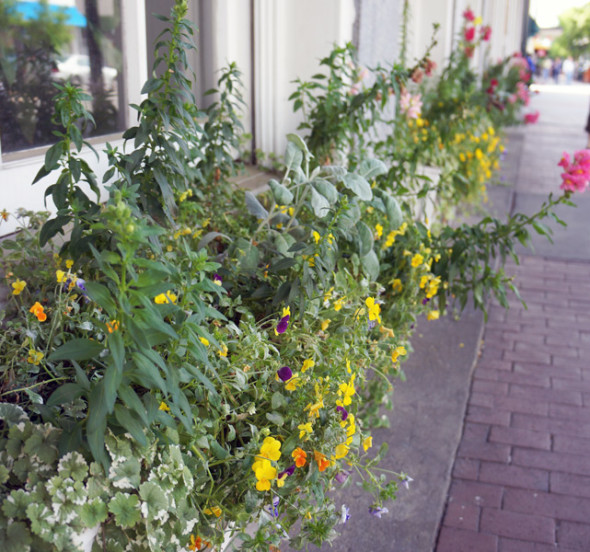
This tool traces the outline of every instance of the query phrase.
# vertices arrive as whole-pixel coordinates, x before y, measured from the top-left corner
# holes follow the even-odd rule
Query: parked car
[[[90,77],[90,60],[88,55],[78,54],[73,54],[64,60],[57,63],[57,70],[52,75],[57,79],[68,80],[77,85],[88,84]],[[113,85],[118,73],[116,69],[108,66],[102,66],[102,73],[105,87],[109,88]]]

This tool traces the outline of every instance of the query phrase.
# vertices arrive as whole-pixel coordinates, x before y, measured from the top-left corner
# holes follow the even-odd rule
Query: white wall
[[[355,13],[353,0],[280,0],[255,0],[254,18],[256,43],[255,48],[256,79],[255,83],[256,105],[256,130],[258,147],[264,151],[282,155],[286,146],[286,133],[295,132],[301,120],[300,113],[294,114],[288,96],[297,88],[292,81],[299,77],[305,81],[320,70],[319,60],[329,54],[335,42],[341,45],[351,40]]]

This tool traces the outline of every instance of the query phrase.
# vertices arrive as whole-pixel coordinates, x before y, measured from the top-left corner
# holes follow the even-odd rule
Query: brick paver
[[[515,274],[518,287],[529,308],[525,309],[513,300],[508,311],[497,305],[491,305],[481,354],[475,369],[462,438],[457,452],[447,504],[436,548],[437,552],[541,552],[550,551],[575,552],[590,551],[590,359],[590,263],[555,260],[529,256],[521,258],[520,266],[507,265],[506,272]]]

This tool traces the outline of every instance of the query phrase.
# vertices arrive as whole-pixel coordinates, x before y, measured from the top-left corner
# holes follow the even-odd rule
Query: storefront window
[[[0,147],[3,154],[54,143],[53,101],[56,91],[54,83],[62,84],[68,81],[80,87],[92,97],[87,106],[93,114],[97,126],[86,130],[86,137],[108,134],[124,128],[125,101],[122,76],[121,35],[121,0],[44,0],[34,1],[0,0]]]

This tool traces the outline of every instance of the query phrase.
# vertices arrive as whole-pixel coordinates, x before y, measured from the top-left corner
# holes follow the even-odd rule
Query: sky
[[[577,7],[582,6],[590,2],[590,0],[530,0],[529,13],[536,21],[540,28],[547,28],[559,26],[558,16],[565,11],[572,7]]]

